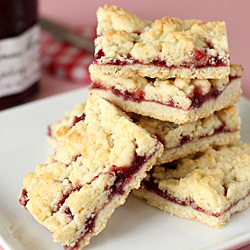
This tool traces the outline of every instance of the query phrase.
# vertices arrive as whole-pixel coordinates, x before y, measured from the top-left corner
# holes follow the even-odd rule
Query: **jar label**
[[[4,39],[0,40],[0,98],[6,96],[20,93],[24,91],[40,79],[39,46],[40,36],[39,27],[38,25],[34,25],[19,36]]]

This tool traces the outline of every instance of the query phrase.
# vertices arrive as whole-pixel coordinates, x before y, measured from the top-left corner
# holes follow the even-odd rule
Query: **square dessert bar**
[[[157,160],[156,164],[161,164],[173,161],[191,154],[204,151],[211,146],[217,146],[230,144],[239,139],[240,123],[240,118],[238,114],[238,109],[234,106],[230,106],[230,107],[220,110],[209,116],[191,123],[178,125],[178,124],[157,120],[149,117],[145,117],[134,114],[130,116],[136,124],[142,127],[150,133],[156,136],[164,146],[164,150],[161,156]]]
[[[169,164],[156,166],[151,170],[143,181],[139,190],[134,190],[134,194],[139,197],[147,200],[149,204],[170,213],[184,218],[197,220],[212,227],[220,228],[226,224],[232,214],[242,211],[248,207],[250,203],[250,144],[239,143],[229,146],[224,146],[214,149],[211,148],[204,152],[193,157],[188,157]]]
[[[220,110],[209,116],[191,123],[179,125],[177,124],[158,120],[148,117],[141,116],[133,113],[126,113],[134,122],[146,130],[151,134],[156,136],[164,146],[164,150],[161,156],[157,160],[156,164],[160,164],[170,162],[172,161],[200,151],[204,151],[211,146],[225,145],[230,144],[239,139],[240,121],[238,114],[238,109],[234,106],[230,106],[230,107]],[[57,145],[56,135],[56,131],[63,125],[74,122],[74,120],[78,120],[84,112],[85,103],[81,104],[77,104],[73,110],[66,112],[64,117],[58,121],[53,123],[49,126],[48,139],[53,149]]]
[[[35,173],[28,173],[24,179],[24,184],[19,201],[34,217],[40,223],[53,233],[53,241],[61,243],[65,250],[77,250],[88,244],[91,237],[101,232],[104,228],[108,219],[117,207],[123,204],[131,189],[138,188],[142,179],[146,176],[146,171],[150,170],[157,158],[162,153],[163,147],[161,143],[142,128],[133,123],[123,112],[107,101],[92,93],[86,104],[84,113],[70,124],[59,128],[56,135],[58,143],[54,155],[50,156],[45,165],[37,165]]]
[[[179,124],[191,122],[210,115],[216,111],[229,106],[239,101],[239,94],[241,94],[241,83],[242,67],[235,64],[231,64],[229,77],[224,79],[186,79],[176,78],[166,79],[142,77],[138,75],[131,77],[118,77],[111,75],[102,73],[101,71],[95,69],[93,64],[89,67],[92,81],[90,91],[97,93],[104,98],[107,99],[127,112],[133,112],[145,116],[149,116],[160,120],[173,122]]]
[[[94,67],[108,74],[130,77],[136,74],[153,78],[169,78],[178,77],[182,78],[217,79],[226,78],[229,73],[229,60],[227,36],[225,23],[220,21],[204,23],[196,20],[188,20],[182,21],[178,19],[165,17],[154,22],[145,21],[126,11],[115,6],[110,7],[106,5],[102,8],[98,8],[97,17],[98,21],[97,32],[98,36],[95,41],[95,56]]]

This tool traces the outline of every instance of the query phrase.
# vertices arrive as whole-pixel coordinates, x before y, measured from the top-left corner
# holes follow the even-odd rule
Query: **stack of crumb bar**
[[[182,21],[175,18],[163,18],[154,22],[145,21],[118,7],[106,5],[98,9],[97,16],[98,20],[95,59],[89,69],[92,81],[89,98],[86,103],[78,104],[60,120],[50,125],[48,138],[55,151],[48,159],[46,163],[38,165],[35,173],[26,174],[19,201],[33,216],[40,223],[53,233],[54,240],[61,243],[65,250],[77,250],[88,244],[91,238],[101,232],[115,209],[124,203],[130,191],[140,198],[146,199],[149,204],[170,213],[189,219],[195,219],[215,228],[221,228],[229,219],[231,214],[246,209],[250,203],[250,144],[239,142],[240,120],[237,107],[233,105],[240,100],[242,67],[232,63],[230,65],[225,22],[212,22],[204,23],[193,20]]]
[[[215,22],[203,23],[192,20],[183,21],[173,18],[163,18],[152,23],[141,19],[115,7],[105,7],[97,12],[98,20],[95,61],[90,67],[92,82],[91,91],[110,101],[127,112],[132,112],[131,117],[133,121],[157,137],[164,146],[164,150],[154,166],[142,182],[140,189],[133,191],[136,196],[146,199],[148,203],[168,212],[187,218],[195,219],[214,227],[220,227],[224,225],[232,213],[242,210],[247,206],[250,200],[248,182],[243,170],[247,165],[244,158],[245,146],[221,147],[230,144],[239,139],[240,121],[237,108],[233,104],[237,102],[241,93],[241,79],[242,69],[240,65],[230,64],[229,59],[226,29],[224,22]]]

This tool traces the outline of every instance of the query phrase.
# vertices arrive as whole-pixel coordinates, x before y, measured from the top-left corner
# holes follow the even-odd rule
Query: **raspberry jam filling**
[[[127,54],[126,58],[123,59],[125,60],[113,59],[106,63],[100,63],[100,64],[115,65],[120,66],[138,64],[148,65],[152,65],[169,68],[169,69],[180,68],[202,68],[211,67],[228,66],[228,61],[223,58],[221,58],[218,54],[217,56],[213,56],[206,54],[206,50],[207,49],[203,50],[194,49],[193,55],[191,60],[189,61],[191,62],[185,62],[180,65],[174,65],[168,66],[167,61],[163,60],[159,58],[155,59],[149,63],[144,63],[141,61],[132,58],[131,54]],[[105,54],[102,49],[95,54],[94,59],[94,63],[99,64],[99,60],[103,57],[105,57]],[[210,49],[211,45],[207,47]]]
[[[165,140],[161,139],[160,141],[161,141],[165,148],[165,150],[169,150],[171,149],[180,147],[185,144],[190,142],[204,138],[210,137],[216,135],[216,134],[227,133],[234,133],[240,130],[238,129],[227,129],[225,123],[222,123],[219,127],[214,129],[214,132],[211,134],[207,134],[195,137],[193,137],[193,138],[187,135],[188,136],[182,136],[182,137],[179,142],[179,145],[174,147],[168,148],[166,146]],[[157,134],[156,136],[158,137]]]
[[[142,187],[148,191],[153,192],[157,195],[169,201],[182,206],[187,206],[191,207],[196,210],[200,212],[204,213],[211,216],[217,217],[217,218],[221,216],[235,206],[242,200],[243,200],[248,196],[250,195],[250,189],[248,192],[245,197],[241,198],[242,199],[237,200],[230,205],[224,212],[218,213],[211,213],[209,212],[197,205],[195,201],[191,198],[190,197],[184,200],[181,200],[176,197],[172,195],[167,191],[162,191],[164,190],[159,189],[158,184],[154,181],[158,180],[153,177],[151,175],[149,180],[144,179],[141,184]]]
[[[132,176],[137,172],[138,172],[141,167],[141,166],[149,159],[144,156],[138,156],[137,153],[134,157],[134,159],[132,164],[130,167],[118,168],[115,166],[113,166],[114,172],[116,176],[116,179],[113,185],[108,188],[110,190],[109,199],[111,199],[116,195],[123,195],[125,191],[124,190],[124,186],[130,181]]]
[[[131,101],[139,103],[142,102],[153,102],[179,109],[183,109],[182,108],[176,105],[172,100],[168,102],[164,103],[156,100],[149,100],[145,99],[145,93],[139,89],[135,91],[120,90],[115,88],[114,86],[110,87],[106,87],[104,86],[99,82],[93,82],[91,85],[91,89],[94,89],[109,90],[115,95],[121,97],[126,101]],[[199,108],[207,101],[214,99],[214,100],[218,98],[224,90],[219,90],[215,87],[212,86],[210,91],[207,94],[203,95],[200,94],[199,91],[194,91],[193,97],[189,97],[191,101],[191,105],[190,106],[187,110],[193,109],[195,108]],[[231,77],[230,76],[229,81],[225,87],[226,87],[230,84],[233,79],[238,78],[236,77]]]
[[[158,150],[157,151],[148,157],[143,156],[139,156],[135,153],[134,157],[133,162],[130,167],[126,167],[120,168],[113,166],[110,173],[105,173],[108,174],[115,174],[116,178],[113,185],[112,185],[107,188],[110,192],[108,198],[108,202],[104,204],[104,205],[99,211],[92,213],[90,217],[86,220],[85,224],[84,229],[73,246],[64,246],[64,250],[73,250],[78,248],[79,244],[79,243],[87,234],[92,232],[93,228],[95,225],[95,221],[98,214],[100,210],[101,210],[117,195],[123,195],[125,191],[124,189],[125,185],[129,183],[131,180],[133,175],[136,174],[146,161],[148,161]]]
[[[69,207],[66,207],[65,211],[64,209],[65,214],[67,214],[67,215],[70,219],[71,220],[75,219],[74,218],[74,216],[71,211]]]

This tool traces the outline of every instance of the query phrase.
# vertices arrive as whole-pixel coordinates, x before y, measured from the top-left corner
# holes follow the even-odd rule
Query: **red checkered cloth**
[[[52,36],[45,32],[41,32],[41,57],[42,67],[44,68],[54,76],[61,79],[66,80],[70,82],[79,82],[85,85],[90,84],[90,79],[88,69],[89,64],[93,61],[93,54],[81,49],[77,48],[70,44],[57,40]],[[89,39],[94,40],[96,33],[96,27],[92,26],[82,26],[75,31]]]

